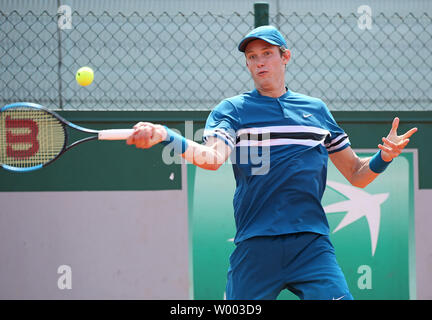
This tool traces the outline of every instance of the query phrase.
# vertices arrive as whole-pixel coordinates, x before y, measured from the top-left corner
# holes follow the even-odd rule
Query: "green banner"
[[[181,166],[173,161],[169,163],[164,163],[162,156],[163,145],[158,145],[148,149],[138,149],[134,146],[127,145],[125,141],[90,141],[77,146],[64,153],[59,159],[46,167],[32,172],[18,173],[0,169],[0,191],[88,191],[139,190],[181,190]],[[124,112],[119,114],[112,115],[102,112],[87,112],[63,112],[59,114],[76,124],[87,128],[96,129],[132,128],[140,119],[138,114]],[[89,135],[68,128],[70,133],[68,145]],[[172,123],[171,128],[182,129],[181,125]]]
[[[335,247],[337,259],[345,275],[352,294],[357,300],[394,299],[415,299],[414,187],[414,152],[404,152],[389,166],[385,173],[364,189],[352,187],[329,160],[327,187],[322,201],[330,226],[330,237]],[[235,186],[231,165],[225,164],[216,172],[199,169],[189,165],[188,182],[190,190],[190,215],[193,274],[193,299],[224,299],[226,279],[230,255],[234,248],[233,240],[235,231],[232,202]],[[285,289],[277,299],[298,299],[295,295]],[[358,150],[357,154],[362,157],[369,156],[373,153]]]

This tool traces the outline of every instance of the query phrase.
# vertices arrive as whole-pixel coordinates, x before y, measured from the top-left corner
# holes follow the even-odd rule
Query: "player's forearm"
[[[348,181],[354,186],[362,188],[366,187],[370,183],[381,173],[383,172],[390,163],[383,160],[380,152],[376,153],[373,157],[363,158],[358,157],[351,147],[349,147],[341,151],[329,155],[331,160]]]
[[[225,162],[225,158],[222,150],[218,150],[215,148],[200,144],[190,140],[187,140],[188,144],[188,148],[186,150],[182,155],[183,158],[189,162],[201,168],[209,170],[216,170]]]
[[[374,172],[370,169],[369,164],[371,157],[369,158],[358,158],[358,160],[356,166],[355,166],[350,179],[348,179],[352,185],[360,188],[364,188],[365,187],[373,181],[378,175],[378,174]]]
[[[165,126],[166,136],[163,139],[162,143],[173,148],[174,152],[181,155],[187,161],[201,168],[209,170],[217,170],[225,161],[229,155],[228,150],[225,144],[214,140],[206,145],[197,143],[187,139]]]
[[[365,158],[358,158],[357,170],[353,173],[351,181],[352,184],[358,187],[364,188],[375,179],[378,175],[384,171],[391,162],[391,160],[386,162],[383,158],[381,151],[378,151],[373,157]]]
[[[216,170],[222,165],[229,156],[230,150],[223,141],[213,140],[213,137],[210,137],[211,142],[208,142],[207,145],[202,145],[187,139],[180,134],[172,130],[165,126],[146,122],[140,122],[135,125],[133,134],[128,137],[127,144],[132,145],[136,145],[136,147],[146,149],[151,147],[156,144],[161,143],[167,148],[174,151],[175,154],[180,155],[189,162],[204,169],[211,170]]]

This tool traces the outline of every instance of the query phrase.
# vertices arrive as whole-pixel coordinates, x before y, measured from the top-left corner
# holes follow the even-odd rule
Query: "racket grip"
[[[133,134],[134,130],[135,129],[110,129],[108,130],[102,130],[98,132],[98,140],[126,140],[129,136]]]

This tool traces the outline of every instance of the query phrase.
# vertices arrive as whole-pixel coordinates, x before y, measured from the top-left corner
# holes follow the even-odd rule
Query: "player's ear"
[[[285,65],[288,64],[289,61],[291,57],[291,53],[290,50],[286,49],[282,54],[282,58],[283,62]]]

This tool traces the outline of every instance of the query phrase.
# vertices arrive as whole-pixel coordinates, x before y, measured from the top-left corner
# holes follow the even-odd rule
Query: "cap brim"
[[[246,47],[251,41],[256,40],[262,40],[268,42],[269,44],[279,46],[279,44],[271,40],[267,39],[263,37],[256,37],[252,36],[254,37],[247,37],[243,39],[240,43],[238,47],[238,50],[242,52],[245,52]]]

